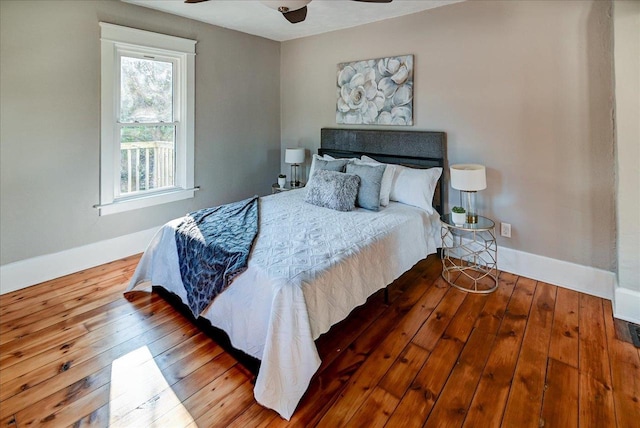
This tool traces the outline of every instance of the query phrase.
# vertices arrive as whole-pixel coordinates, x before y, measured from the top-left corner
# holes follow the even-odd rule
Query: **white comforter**
[[[429,216],[424,210],[393,202],[378,213],[360,209],[350,212],[340,212],[304,203],[304,188],[261,198],[259,234],[254,244],[247,270],[201,314],[228,334],[234,347],[262,360],[254,391],[256,401],[276,411],[286,420],[290,418],[320,363],[314,340],[364,302],[371,294],[387,285],[440,246],[440,228],[437,214]],[[186,294],[181,280],[174,234],[179,218],[168,223],[155,235],[141,259],[127,291],[144,283],[163,286],[187,302]]]

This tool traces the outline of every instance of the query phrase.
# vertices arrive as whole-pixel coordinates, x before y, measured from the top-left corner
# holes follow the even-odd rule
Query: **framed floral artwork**
[[[413,55],[406,55],[384,58],[372,59],[338,64],[337,79],[337,97],[336,120],[338,124],[402,125],[408,126],[413,125]]]

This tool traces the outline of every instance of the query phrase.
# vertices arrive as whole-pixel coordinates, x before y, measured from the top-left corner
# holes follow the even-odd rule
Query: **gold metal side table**
[[[463,291],[474,293],[487,294],[496,290],[498,285],[497,254],[497,245],[495,233],[495,223],[486,217],[478,216],[478,222],[473,224],[468,223],[456,224],[452,221],[451,214],[445,214],[440,217],[441,223],[443,278],[451,285]],[[468,279],[469,286],[459,285],[460,278]],[[460,273],[459,277],[454,281],[456,273]]]

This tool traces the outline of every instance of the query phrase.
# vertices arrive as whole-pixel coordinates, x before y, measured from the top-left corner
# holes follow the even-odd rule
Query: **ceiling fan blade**
[[[184,3],[193,4],[202,2],[207,1],[209,0],[184,0]]]
[[[291,23],[295,24],[301,22],[305,20],[307,13],[307,6],[305,6],[299,9],[287,12],[282,12],[283,16]]]

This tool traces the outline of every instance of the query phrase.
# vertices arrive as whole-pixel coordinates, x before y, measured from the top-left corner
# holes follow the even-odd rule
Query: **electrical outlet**
[[[509,238],[511,237],[511,224],[507,223],[501,223],[501,236]]]

